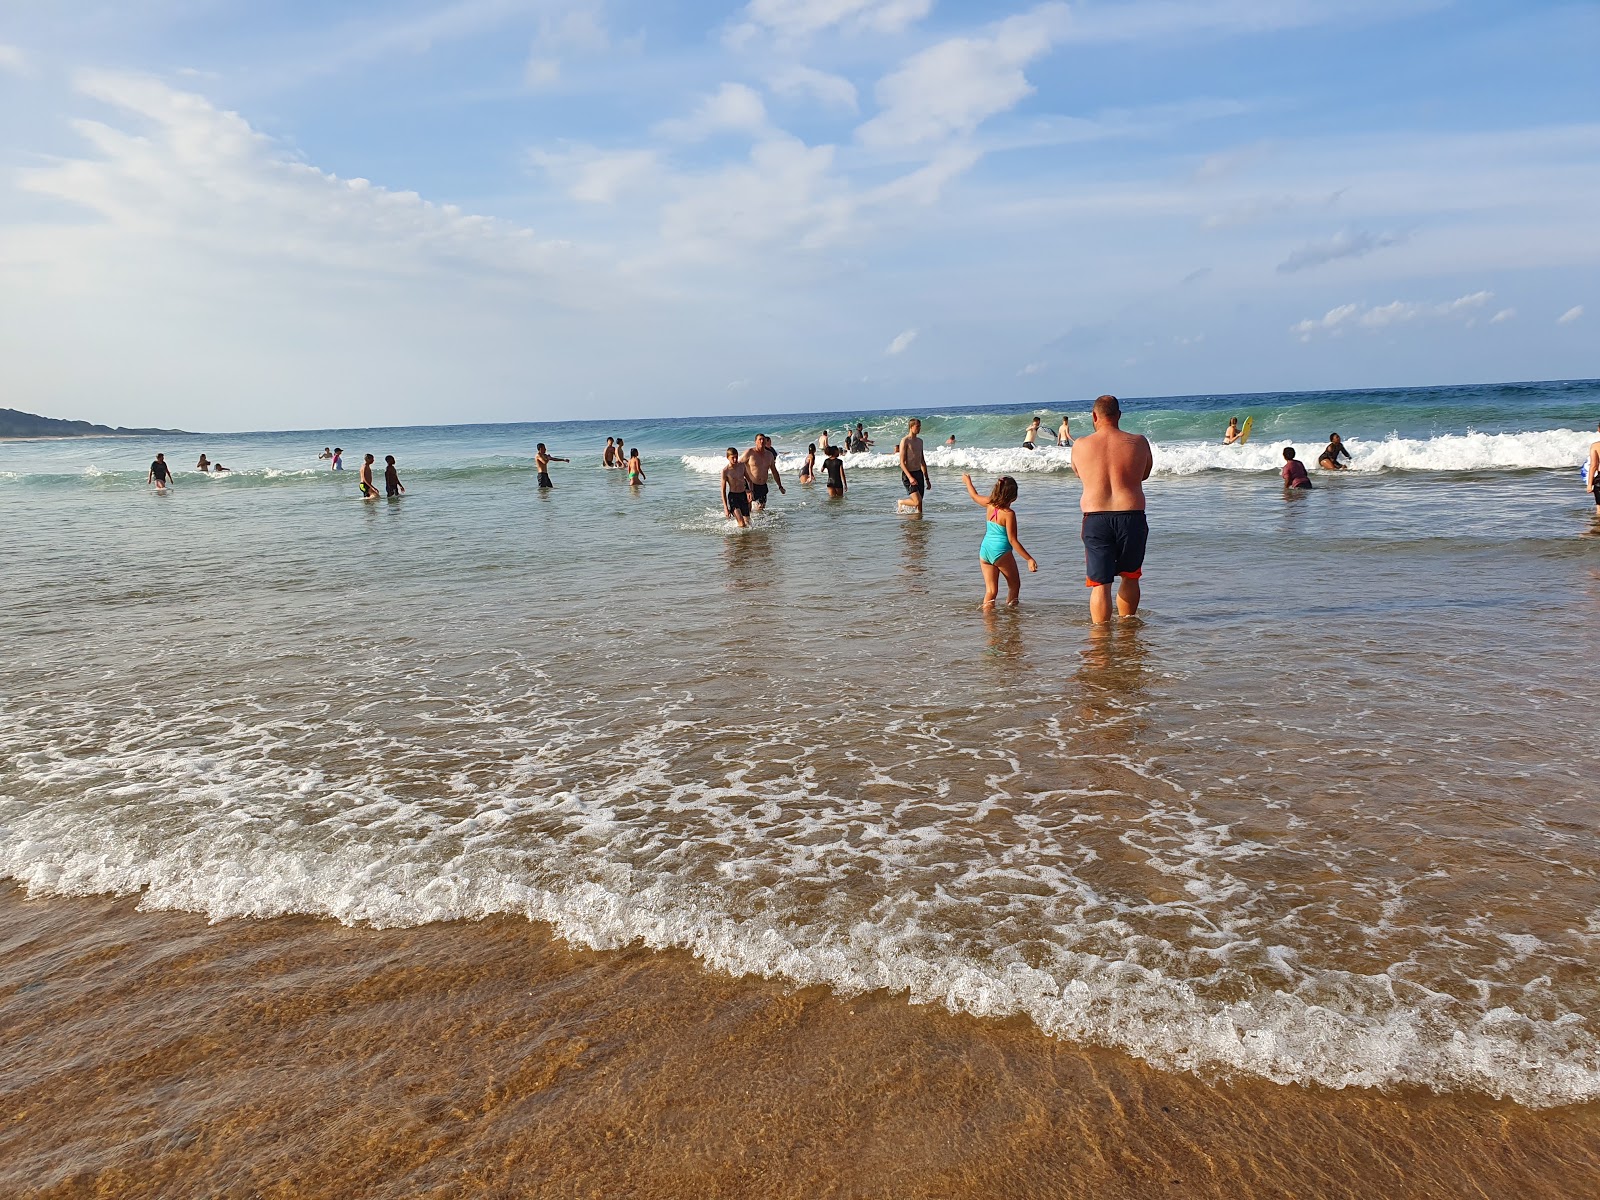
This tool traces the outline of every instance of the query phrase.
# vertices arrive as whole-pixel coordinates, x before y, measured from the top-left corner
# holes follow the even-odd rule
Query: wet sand
[[[137,912],[132,899],[27,899],[8,883],[0,888],[0,1195],[38,1197],[827,1196],[970,1197],[1566,1197],[1600,1194],[1600,1105],[1537,1111],[1474,1097],[1327,1091],[1248,1080],[1218,1083],[1153,1071],[1119,1053],[1052,1041],[1024,1021],[988,1022],[913,1005],[885,993],[851,998],[707,972],[685,953],[578,951],[515,917],[383,932],[301,917],[213,924],[190,914]]]

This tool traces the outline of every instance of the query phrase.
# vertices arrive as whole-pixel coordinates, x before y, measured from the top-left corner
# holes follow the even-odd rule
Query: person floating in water
[[[921,420],[913,417],[908,423],[908,432],[900,441],[896,453],[907,497],[897,502],[897,511],[922,513],[925,493],[930,489],[930,480],[922,441],[920,437]]]
[[[725,517],[734,520],[740,528],[749,526],[751,511],[749,474],[735,447],[729,446],[726,452],[727,465],[721,471],[721,490]]]
[[[550,462],[557,461],[568,463],[570,459],[552,456],[548,452],[544,443],[538,443],[536,449],[537,486],[541,489],[554,489],[547,469]]]
[[[809,444],[806,458],[799,471],[798,480],[801,484],[808,484],[814,481],[815,476],[816,456],[818,448],[816,444]]]
[[[646,477],[638,448],[634,447],[629,453],[627,460],[628,481],[631,486],[638,486],[644,484]]]
[[[608,437],[603,454],[603,466],[607,468],[614,468],[618,466],[617,457],[617,448],[613,437]]]
[[[147,476],[147,484],[153,483],[158,491],[166,491],[171,475],[170,469],[164,458],[164,453],[157,453],[149,469]]]
[[[945,443],[946,448],[954,448],[956,445],[956,437],[954,434],[950,434]]]
[[[378,493],[373,478],[373,465],[376,457],[371,453],[366,453],[359,471],[358,478],[358,491],[363,499],[377,499]]]
[[[750,481],[750,495],[753,512],[763,511],[769,494],[768,475],[777,485],[781,494],[787,494],[776,465],[778,456],[769,438],[763,434],[757,434],[751,449],[745,452],[743,459]]]
[[[195,468],[201,473],[209,473],[211,468],[210,461],[205,453],[201,453]]]
[[[333,448],[330,469],[336,471],[343,471],[342,448]]]
[[[1020,595],[1020,573],[1017,566],[1016,554],[1027,561],[1030,573],[1038,571],[1038,564],[1020,543],[1016,514],[1011,507],[1019,493],[1015,478],[1001,475],[986,499],[977,492],[968,473],[962,477],[972,502],[986,507],[988,521],[984,538],[980,546],[980,564],[985,584],[985,595],[982,608],[993,608],[998,595],[999,581],[1003,575],[1007,584],[1007,605],[1017,605]]]
[[[1318,463],[1320,468],[1328,470],[1338,470],[1347,469],[1339,461],[1341,457],[1347,460],[1352,458],[1351,454],[1343,444],[1338,433],[1334,432],[1329,435],[1329,444],[1319,456]]]
[[[217,475],[225,473],[232,473],[230,468],[228,468],[219,462],[212,463],[212,474]]]
[[[1072,443],[1069,418],[1064,414],[1057,430],[1057,441],[1058,447],[1070,447]]]
[[[1283,451],[1284,465],[1281,471],[1285,489],[1309,489],[1313,486],[1304,464],[1297,459],[1294,447],[1285,447]]]
[[[386,497],[393,499],[402,496],[406,489],[399,479],[396,464],[396,458],[392,455],[386,455],[384,476]]]
[[[1070,465],[1083,484],[1081,537],[1085,547],[1086,583],[1090,590],[1091,621],[1101,625],[1111,620],[1114,588],[1116,613],[1127,618],[1136,614],[1141,598],[1141,581],[1148,534],[1143,483],[1151,474],[1154,456],[1147,438],[1120,430],[1120,404],[1115,396],[1103,395],[1096,399],[1090,414],[1094,432],[1076,439]]]
[[[1034,416],[1024,436],[1023,447],[1032,450],[1040,439],[1042,420],[1040,416]]]
[[[843,497],[847,489],[845,465],[842,453],[838,447],[829,447],[823,465],[828,478],[827,491],[830,497],[837,498]]]
[[[1224,445],[1231,445],[1238,441],[1240,434],[1239,419],[1235,416],[1230,418],[1224,435],[1223,442]]]
[[[332,449],[328,447],[325,447],[322,453],[318,455],[318,460],[328,460],[334,458],[334,453]]]

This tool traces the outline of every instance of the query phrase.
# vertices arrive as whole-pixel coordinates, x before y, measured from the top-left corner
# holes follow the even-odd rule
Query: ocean
[[[1528,1122],[1583,1112],[1582,1179],[1600,1167],[1600,846],[1595,839],[1600,748],[1588,702],[1600,665],[1600,526],[1578,473],[1600,416],[1600,381],[1124,400],[1124,426],[1155,444],[1141,620],[1090,627],[1069,449],[1021,447],[1027,407],[121,438],[0,443],[0,857],[15,984],[32,912],[136,924],[147,951],[213,930],[324,930],[320,970],[365,978],[345,926],[399,953],[425,936],[496,938],[497,954],[582,954],[591,1016],[640,973],[683,964],[682,987],[762,987],[765,1004],[800,995],[825,1025],[858,1005],[892,1006],[956,1046],[998,1036],[1100,1056],[1212,1097],[1353,1095],[1407,1109],[1447,1100]],[[1015,610],[980,612],[982,512],[965,497],[963,470],[985,494],[999,472],[1017,477],[1020,536],[1040,563]],[[745,531],[722,519],[715,472],[759,431],[774,437],[787,490]],[[846,459],[846,497],[794,480],[806,444],[859,419],[877,444]],[[924,517],[898,517],[893,449],[909,415],[922,417],[933,481]],[[1287,444],[1312,466],[1331,430],[1344,436],[1352,466],[1286,498],[1276,474]],[[720,1051],[683,1013],[641,1022],[657,1036],[703,1047],[677,1069],[715,1081]],[[354,474],[364,452],[397,457],[404,499],[361,501]],[[640,449],[648,480],[638,489],[599,464],[607,435]],[[147,979],[124,999],[127,1012],[163,1012],[163,986]],[[560,457],[550,492],[533,486],[538,441]],[[1090,432],[1087,397],[1042,414]],[[167,495],[144,484],[156,450],[176,468]],[[1220,444],[1232,415],[1255,418],[1248,446]],[[401,987],[386,999],[385,1020],[421,1019]],[[219,478],[192,470],[201,451],[233,469]],[[344,448],[343,473],[316,459],[325,444]]]

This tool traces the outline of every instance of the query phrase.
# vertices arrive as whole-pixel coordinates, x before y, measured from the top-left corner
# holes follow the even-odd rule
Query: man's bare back
[[[1094,432],[1073,441],[1071,465],[1084,485],[1079,507],[1084,512],[1108,512],[1145,510],[1146,500],[1142,484],[1151,474],[1153,456],[1147,437],[1126,433],[1120,429],[1117,418],[1103,416],[1097,410],[1094,416]]]

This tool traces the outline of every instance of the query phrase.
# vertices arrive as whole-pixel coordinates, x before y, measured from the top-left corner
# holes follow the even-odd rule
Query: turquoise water
[[[1161,1067],[1339,1086],[1421,1085],[1554,1104],[1600,1097],[1600,853],[1592,837],[1600,756],[1589,703],[1600,649],[1600,537],[1576,471],[1600,413],[1600,383],[1561,383],[1402,391],[1128,401],[1128,425],[1156,442],[1143,624],[1089,629],[1069,452],[1019,448],[1028,409],[925,412],[934,479],[925,518],[899,519],[891,450],[905,415],[882,413],[91,440],[1,444],[0,872],[42,892],[142,891],[145,905],[260,916],[297,912],[392,925],[520,912],[588,945],[687,946],[713,969],[893,992],[983,1015],[1025,1014],[1050,1035],[1116,1046]],[[982,615],[976,555],[985,520],[958,483],[967,468],[984,491],[1000,470],[1018,475],[1021,536],[1040,562],[1017,611]],[[759,430],[776,438],[789,488],[747,532],[721,519],[714,467]],[[859,416],[879,445],[847,460],[851,489],[842,501],[792,481],[795,451]],[[1287,500],[1275,478],[1286,440],[1312,461],[1331,429],[1345,435],[1355,467]],[[396,455],[409,495],[396,502],[357,499],[354,468],[365,451]],[[637,490],[598,463],[607,434],[641,447],[649,481]],[[562,456],[552,493],[533,488],[535,442]],[[1221,428],[1230,414],[1256,417],[1250,446],[1221,447]],[[157,448],[179,469],[169,495],[143,484]],[[236,474],[203,478],[189,469],[202,450]],[[324,444],[346,449],[344,474],[315,459]]]

